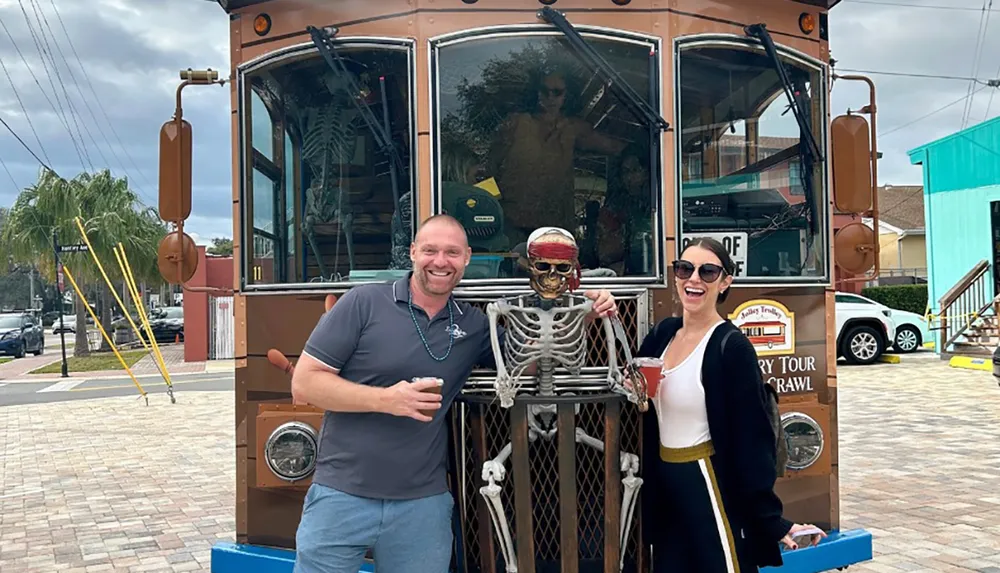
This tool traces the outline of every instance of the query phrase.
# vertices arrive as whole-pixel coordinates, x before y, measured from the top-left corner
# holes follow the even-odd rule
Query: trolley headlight
[[[781,422],[788,448],[788,460],[787,467],[792,470],[798,471],[808,468],[818,460],[823,452],[824,444],[823,432],[818,422],[811,417],[801,412],[791,412],[782,415]]]
[[[297,481],[311,474],[315,467],[317,452],[317,431],[309,425],[302,422],[293,421],[282,424],[272,432],[265,443],[264,454],[269,469],[278,477],[287,481]]]

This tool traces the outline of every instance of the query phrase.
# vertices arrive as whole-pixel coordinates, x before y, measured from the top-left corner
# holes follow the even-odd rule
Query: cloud
[[[127,176],[148,205],[157,205],[159,127],[172,116],[179,69],[191,68],[229,69],[229,20],[216,3],[199,0],[54,0],[37,0],[0,0],[0,57],[17,93],[4,75],[0,79],[0,113],[35,152],[64,176],[71,177],[86,168],[108,165],[117,176]],[[1000,53],[1000,15],[994,13],[982,52],[981,65],[977,70],[974,57],[981,13],[976,11],[922,9],[845,0],[830,13],[831,49],[838,68],[984,78],[1000,77],[996,54]],[[878,92],[879,145],[884,157],[879,166],[881,183],[921,183],[920,167],[910,166],[906,151],[962,128],[964,101],[921,120],[926,115],[968,94],[967,81],[875,75]],[[194,128],[194,213],[186,227],[206,243],[211,237],[232,235],[230,87],[195,86],[185,90],[184,113]],[[9,133],[0,131],[0,155],[14,181],[0,171],[0,206],[12,205],[19,189],[36,180],[39,164]],[[867,86],[838,80],[832,91],[832,115],[867,104]],[[977,123],[1000,113],[1000,97],[991,102],[995,88],[984,88],[974,99],[969,124]],[[963,6],[979,7],[979,0],[963,0]],[[37,45],[53,57],[40,58]]]
[[[108,166],[116,176],[126,176],[148,206],[157,206],[159,133],[161,125],[173,116],[180,69],[210,67],[225,72],[229,69],[228,20],[219,5],[205,1],[133,2],[118,0],[0,0],[0,59],[10,77],[0,75],[0,114],[36,154],[64,177],[71,177],[83,170]],[[194,129],[193,193],[198,215],[188,220],[192,231],[207,237],[232,234],[230,103],[229,86],[194,86],[184,89],[184,115]],[[4,129],[0,136],[0,154],[13,178],[0,171],[0,205],[11,205],[20,189],[36,181],[40,164]]]

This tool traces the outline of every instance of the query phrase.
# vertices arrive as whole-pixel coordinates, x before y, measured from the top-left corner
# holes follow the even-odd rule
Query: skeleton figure
[[[533,362],[537,364],[537,393],[541,396],[572,395],[558,389],[554,379],[555,368],[560,365],[577,377],[582,367],[587,349],[585,317],[592,310],[592,300],[566,293],[579,287],[580,273],[576,241],[568,231],[553,227],[544,227],[533,232],[529,238],[527,250],[531,275],[530,284],[535,294],[499,300],[487,306],[492,345],[497,367],[497,376],[494,386],[503,408],[511,407],[518,389],[520,377]],[[506,472],[505,463],[511,452],[511,444],[507,443],[496,458],[483,463],[482,478],[487,484],[479,489],[485,499],[501,546],[507,572],[517,572],[515,551],[500,495]],[[620,542],[624,543],[629,534],[634,503],[643,479],[637,477],[640,462],[635,454],[621,451],[620,468],[625,473],[621,517]],[[556,404],[533,404],[528,407],[529,442],[540,439],[551,440],[556,436]],[[607,380],[610,390],[627,395],[630,401],[637,402],[639,397],[622,383],[623,377],[617,366],[614,334],[611,319],[603,318],[608,346],[609,370]],[[604,452],[604,443],[576,427],[575,441]],[[501,352],[497,330],[500,315],[506,318],[505,352]]]
[[[320,224],[338,221],[345,237],[350,269],[354,269],[354,254],[352,234],[353,212],[347,191],[343,186],[344,165],[352,163],[356,151],[359,114],[349,99],[364,95],[348,93],[346,82],[332,75],[324,75],[323,80],[330,92],[331,98],[323,105],[308,108],[300,119],[300,128],[303,135],[302,157],[312,174],[311,184],[306,192],[306,203],[303,230],[313,250],[322,276],[327,277],[327,269],[317,242],[315,227]]]

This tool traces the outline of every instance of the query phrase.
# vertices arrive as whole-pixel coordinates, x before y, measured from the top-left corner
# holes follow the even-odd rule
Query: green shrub
[[[868,287],[863,289],[861,295],[885,305],[893,309],[912,312],[923,315],[926,311],[928,297],[927,284],[921,285],[897,285]]]

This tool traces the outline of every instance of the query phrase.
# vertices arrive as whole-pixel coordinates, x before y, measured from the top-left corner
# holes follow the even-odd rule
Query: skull
[[[579,276],[578,249],[574,238],[568,231],[554,227],[547,227],[536,230],[529,238],[527,249],[529,261],[529,270],[531,275],[530,284],[533,290],[544,300],[554,300],[568,290],[574,290],[579,284]]]

